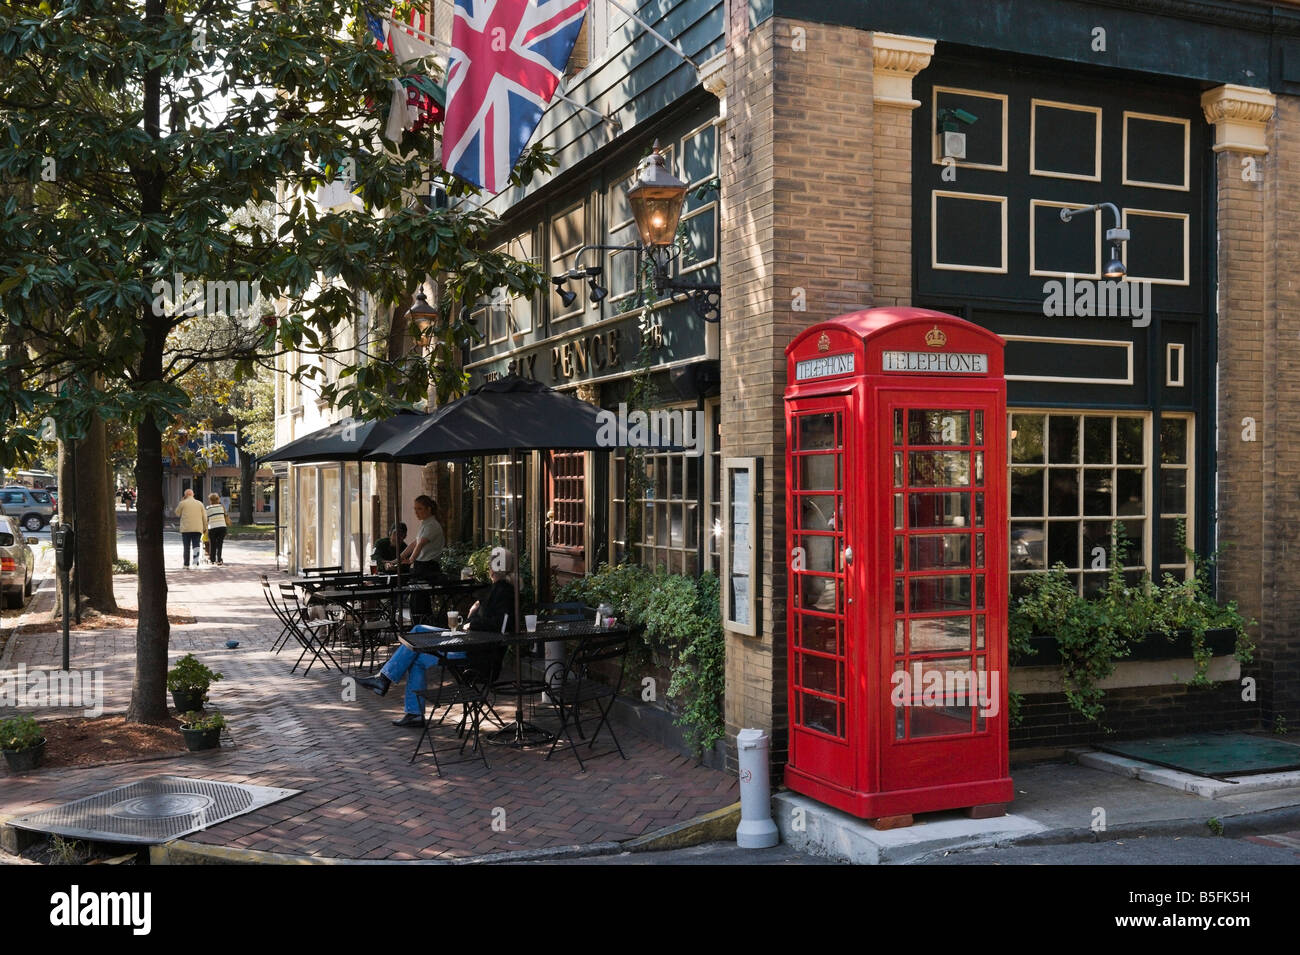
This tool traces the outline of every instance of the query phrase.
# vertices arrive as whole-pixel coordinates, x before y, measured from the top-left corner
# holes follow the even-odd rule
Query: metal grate
[[[76,838],[119,843],[158,844],[172,840],[298,794],[299,790],[265,787],[164,775],[159,775],[78,800],[58,807],[9,820],[9,824],[19,828]]]
[[[1257,735],[1237,732],[1207,732],[1198,735],[1098,744],[1097,748],[1103,751],[1204,777],[1218,779],[1253,774],[1286,772],[1300,770],[1300,746],[1290,742]]]

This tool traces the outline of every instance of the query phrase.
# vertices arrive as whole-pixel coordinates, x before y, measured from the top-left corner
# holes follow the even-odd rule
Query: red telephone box
[[[787,467],[789,758],[784,777],[789,788],[866,819],[966,807],[996,815],[1014,796],[1008,768],[1007,689],[1008,512],[1005,386],[1001,337],[948,314],[913,308],[879,308],[847,314],[806,329],[787,348]]]

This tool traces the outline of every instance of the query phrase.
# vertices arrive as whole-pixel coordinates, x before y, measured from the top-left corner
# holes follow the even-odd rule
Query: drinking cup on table
[[[617,624],[617,617],[605,617],[605,624],[607,628],[614,628]]]
[[[448,611],[447,617],[448,619],[448,627],[452,630],[458,630],[461,622],[460,613],[456,611]]]
[[[538,616],[534,614],[530,615],[525,615],[525,620],[527,632],[536,632],[537,626]]]

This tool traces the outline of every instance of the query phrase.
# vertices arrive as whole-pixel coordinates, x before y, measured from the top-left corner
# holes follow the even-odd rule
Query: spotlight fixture
[[[566,308],[576,300],[576,294],[565,287],[569,280],[589,282],[589,302],[598,304],[609,295],[609,290],[597,281],[603,271],[601,266],[578,267],[584,252],[597,251],[636,252],[639,264],[645,260],[653,268],[653,288],[673,299],[689,301],[698,317],[707,322],[720,322],[721,290],[718,284],[684,282],[673,277],[670,267],[681,255],[677,232],[683,205],[689,187],[669,171],[667,162],[656,140],[653,150],[639,165],[636,183],[628,190],[627,197],[641,242],[627,245],[584,244],[574,255],[574,267],[567,272],[550,278]]]
[[[608,293],[607,289],[599,284],[597,280],[603,273],[603,266],[588,266],[583,270],[587,278],[590,290],[589,297],[589,301],[593,304],[597,304],[607,297]]]
[[[1130,230],[1122,228],[1122,221],[1118,208],[1112,203],[1104,202],[1076,209],[1065,208],[1061,209],[1060,216],[1063,222],[1069,222],[1073,216],[1105,208],[1110,210],[1115,220],[1115,227],[1107,230],[1104,238],[1110,245],[1110,257],[1103,271],[1107,279],[1122,279],[1128,274],[1122,258],[1122,244],[1131,238]]]
[[[562,275],[551,277],[551,283],[556,286],[556,291],[560,298],[562,303],[565,308],[571,307],[577,297],[577,293],[568,288],[566,284],[569,278],[568,273]]]

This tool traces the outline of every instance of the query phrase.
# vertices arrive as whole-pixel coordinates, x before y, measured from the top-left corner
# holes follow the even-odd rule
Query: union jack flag
[[[589,0],[455,0],[455,15],[446,84],[446,113],[443,132],[443,168],[493,194],[506,187],[510,172],[529,140],[567,67]]]

